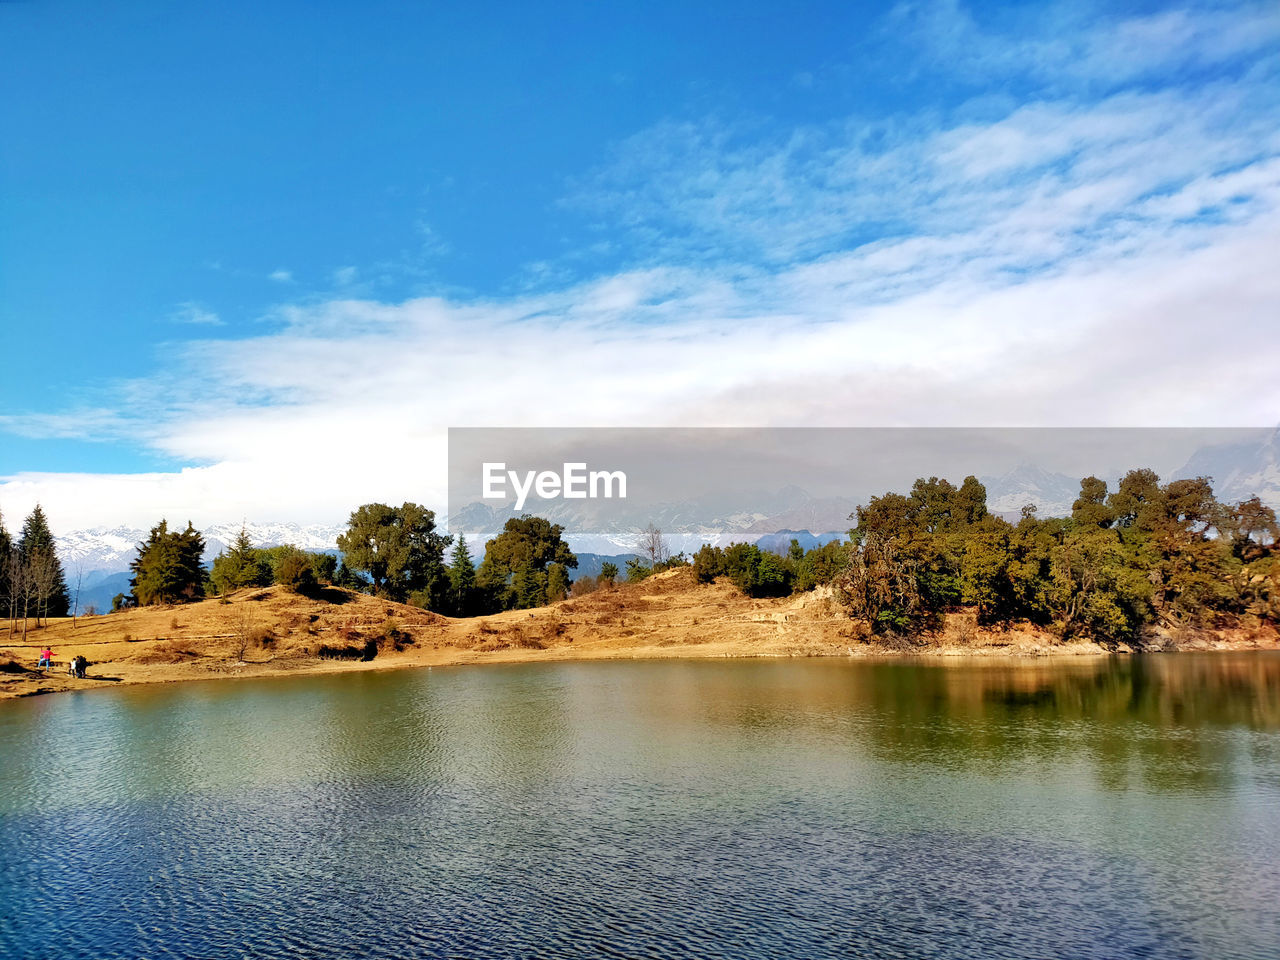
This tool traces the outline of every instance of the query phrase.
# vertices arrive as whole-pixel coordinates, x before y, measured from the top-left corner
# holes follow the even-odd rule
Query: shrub
[[[274,576],[276,583],[294,592],[302,593],[315,588],[317,582],[310,555],[296,548],[290,547],[280,553],[274,568]]]

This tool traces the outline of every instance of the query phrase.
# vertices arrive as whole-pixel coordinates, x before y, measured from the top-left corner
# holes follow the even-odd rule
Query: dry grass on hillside
[[[334,588],[306,597],[277,587],[244,590],[228,598],[175,606],[134,609],[97,617],[58,621],[29,633],[26,646],[0,638],[0,697],[138,682],[160,682],[228,676],[264,676],[301,672],[325,672],[496,661],[613,658],[784,656],[842,656],[904,652],[962,655],[987,654],[1102,653],[1094,644],[1062,644],[1049,634],[1028,629],[997,631],[980,629],[969,612],[949,615],[943,632],[900,650],[866,643],[865,631],[843,615],[828,589],[784,599],[750,599],[726,582],[698,584],[686,568],[528,611],[513,611],[474,619],[451,619],[416,608]],[[1199,635],[1179,641],[1182,645],[1276,647],[1274,630]],[[78,653],[91,662],[87,680],[67,677],[66,663]],[[53,648],[57,667],[46,674],[32,670],[43,644]]]

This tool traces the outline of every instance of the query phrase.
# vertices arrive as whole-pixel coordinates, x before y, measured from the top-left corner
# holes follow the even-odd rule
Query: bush
[[[301,593],[313,589],[318,585],[310,555],[296,548],[290,547],[280,552],[274,566],[274,578],[276,583],[291,591]]]
[[[719,548],[705,543],[696,553],[692,564],[695,577],[700,583],[709,583],[724,573],[723,551]]]
[[[570,596],[574,598],[584,596],[594,592],[602,586],[603,578],[600,580],[590,576],[583,576],[574,581],[571,585],[570,590]]]
[[[647,578],[653,572],[649,566],[644,561],[637,557],[626,560],[627,583],[637,583]]]

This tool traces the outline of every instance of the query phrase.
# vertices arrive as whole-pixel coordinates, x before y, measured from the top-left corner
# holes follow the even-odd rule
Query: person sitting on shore
[[[88,661],[83,655],[77,655],[72,662],[75,677],[81,679],[85,678]]]
[[[52,650],[47,647],[40,652],[40,659],[38,663],[38,669],[47,669],[51,668],[53,664],[52,660],[53,656]]]

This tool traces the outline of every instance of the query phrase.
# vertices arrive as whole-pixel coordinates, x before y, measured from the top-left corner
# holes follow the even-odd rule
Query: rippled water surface
[[[119,689],[0,703],[0,955],[7,957],[775,957],[1280,958],[1280,657],[1251,654],[1015,665],[800,662],[632,662],[486,667]]]

